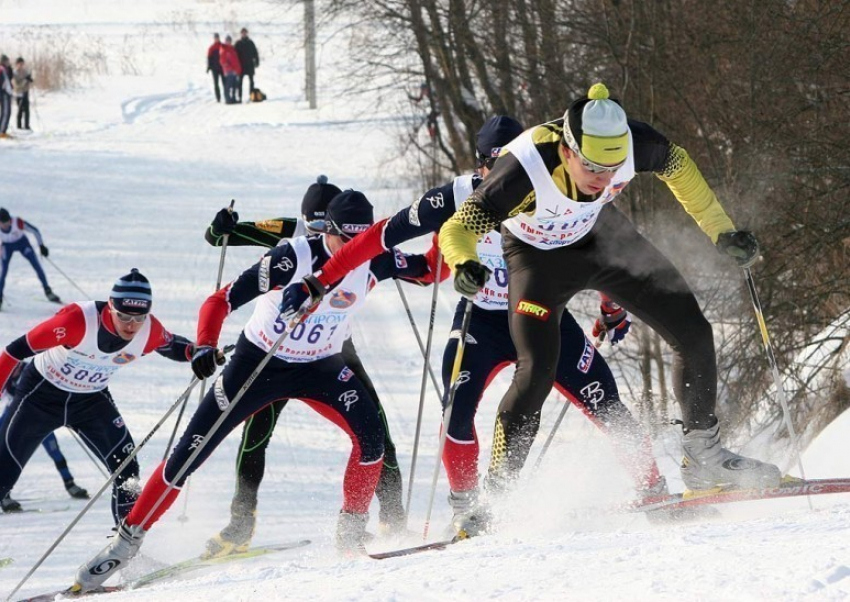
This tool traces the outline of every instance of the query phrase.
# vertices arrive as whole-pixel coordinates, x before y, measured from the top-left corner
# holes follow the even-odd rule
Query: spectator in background
[[[234,47],[238,56],[242,71],[239,80],[237,94],[238,102],[242,101],[243,78],[247,75],[249,79],[249,96],[255,89],[253,77],[256,69],[259,65],[259,57],[258,52],[254,43],[248,36],[248,30],[242,27],[240,39],[235,43]]]
[[[23,58],[19,57],[15,62],[15,67],[13,73],[13,89],[18,107],[17,122],[17,129],[30,130],[29,120],[30,116],[29,103],[29,91],[33,81],[31,73]]]
[[[11,100],[13,95],[12,80],[12,70],[10,60],[6,55],[0,55],[0,138],[6,138],[10,137],[7,131],[11,116]]]
[[[215,95],[217,102],[221,102],[221,92],[219,82],[221,78],[222,72],[220,60],[220,53],[221,43],[219,33],[213,33],[214,43],[208,48],[207,57],[207,72],[212,74]]]
[[[232,37],[228,34],[220,48],[220,62],[223,76],[225,100],[226,104],[232,104],[242,101],[236,99],[236,91],[242,71],[238,56],[232,42]]]

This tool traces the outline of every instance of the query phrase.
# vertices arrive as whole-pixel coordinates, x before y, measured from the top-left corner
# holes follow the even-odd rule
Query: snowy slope
[[[311,112],[303,98],[300,10],[277,3],[181,0],[140,2],[79,0],[71,11],[64,3],[41,0],[0,0],[0,51],[15,56],[31,52],[32,35],[72,40],[71,49],[92,48],[101,51],[105,68],[70,91],[35,96],[34,135],[0,143],[4,193],[0,203],[36,224],[45,236],[53,261],[91,296],[104,298],[116,277],[136,266],[153,281],[156,315],[173,331],[193,336],[198,308],[213,286],[220,253],[203,242],[203,231],[216,211],[235,197],[237,210],[247,219],[296,214],[304,189],[321,172],[339,185],[364,190],[381,216],[393,212],[416,196],[396,150],[404,119],[363,99],[340,94],[345,73],[334,70],[347,42],[333,30],[320,30],[320,109]],[[575,511],[628,498],[630,484],[603,439],[578,413],[571,410],[543,466],[501,510],[501,532],[439,552],[384,562],[339,559],[330,547],[348,449],[348,437],[295,401],[283,415],[272,443],[260,500],[257,544],[312,538],[311,547],[193,574],[180,581],[109,597],[116,600],[480,600],[612,600],[836,600],[850,597],[849,496],[814,499],[814,512],[800,499],[724,507],[721,521],[654,528],[641,516],[595,516]],[[406,478],[412,453],[422,360],[393,283],[376,289],[355,326],[354,339],[383,399]],[[151,558],[167,563],[200,553],[206,540],[227,522],[238,433],[234,433],[191,480],[191,486],[147,538],[143,552]],[[13,493],[31,507],[72,507],[66,512],[0,515],[0,557],[15,557],[14,565],[0,569],[0,596],[10,592],[83,506],[66,498],[50,461],[38,450]],[[211,31],[234,32],[246,24],[263,57],[256,83],[270,96],[265,104],[216,105],[204,67]],[[188,368],[154,356],[118,374],[111,388],[138,442],[145,436],[190,380]],[[103,546],[112,526],[106,500],[101,499],[21,590],[29,595],[68,584],[77,566]],[[5,344],[57,309],[43,300],[36,278],[21,259],[14,260],[0,317],[0,344]],[[434,463],[439,416],[438,400],[429,387],[410,528],[421,530]],[[812,476],[850,476],[850,463],[843,452],[850,426],[844,416],[814,444],[806,466]],[[59,436],[78,481],[93,493],[104,479],[64,430]],[[509,369],[494,381],[481,403],[478,423],[486,462],[495,407],[510,377]],[[439,299],[433,364],[437,369],[457,296],[445,285]],[[173,422],[167,423],[140,454],[143,478],[161,458]],[[661,467],[675,485],[676,434],[671,430],[656,446]],[[232,278],[261,255],[257,249],[229,249],[224,278]],[[430,290],[404,286],[420,328],[426,327]],[[49,264],[45,267],[55,291],[67,301],[85,299]],[[448,521],[445,478],[440,479],[433,521],[437,534]],[[245,308],[227,320],[222,341],[233,341],[249,313]],[[561,406],[555,395],[545,408],[542,432],[546,435]],[[400,542],[378,542],[374,549],[387,549]]]

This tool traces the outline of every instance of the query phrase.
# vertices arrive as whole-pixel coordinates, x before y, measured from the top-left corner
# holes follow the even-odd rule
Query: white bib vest
[[[503,222],[512,235],[539,249],[549,249],[566,246],[574,243],[589,233],[596,221],[603,206],[614,200],[635,175],[633,145],[630,132],[628,155],[625,163],[618,169],[610,183],[596,201],[579,203],[567,197],[559,190],[536,149],[532,139],[532,130],[528,130],[506,146],[520,163],[528,175],[534,188],[536,205],[532,216],[522,213]]]
[[[361,306],[369,290],[370,263],[366,262],[351,272],[331,291],[324,298],[317,309],[296,326],[275,353],[275,357],[293,363],[304,363],[314,361],[341,352],[343,343],[350,335],[349,315]],[[262,350],[268,351],[284,331],[285,323],[280,317],[280,306],[284,290],[271,290],[258,298],[254,311],[244,329],[245,337]],[[309,244],[305,236],[289,240],[296,254],[297,261],[291,283],[297,282],[303,277],[312,273],[312,257]]]
[[[11,216],[11,228],[9,232],[4,232],[0,229],[0,243],[14,243],[21,239],[25,234],[24,230],[19,227],[19,220],[16,216]]]
[[[111,353],[106,353],[100,350],[97,344],[98,322],[98,311],[94,301],[76,304],[82,309],[85,319],[85,333],[81,342],[75,347],[68,349],[61,345],[37,354],[33,362],[39,373],[50,383],[61,390],[73,393],[90,393],[105,389],[115,371],[142,356],[151,332],[151,322],[149,318],[130,342],[121,350]]]

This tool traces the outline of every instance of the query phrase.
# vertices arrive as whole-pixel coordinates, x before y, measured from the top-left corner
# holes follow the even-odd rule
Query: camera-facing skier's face
[[[147,318],[147,314],[125,314],[116,310],[110,300],[109,307],[114,329],[120,338],[126,341],[131,341],[143,326]]]

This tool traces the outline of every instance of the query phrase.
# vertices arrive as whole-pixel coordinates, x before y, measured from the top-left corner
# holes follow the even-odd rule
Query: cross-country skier
[[[244,423],[240,448],[237,457],[237,483],[232,503],[230,523],[218,534],[208,541],[206,555],[211,558],[247,550],[255,529],[258,490],[264,474],[266,450],[278,419],[288,400],[281,399],[258,411]],[[288,239],[307,234],[310,223],[323,223],[328,203],[341,190],[321,176],[308,187],[301,204],[301,218],[278,218],[254,222],[239,222],[237,214],[228,209],[221,209],[205,233],[206,241],[217,247],[222,244],[224,234],[228,234],[228,244],[237,246],[256,245],[271,248],[288,243]],[[405,528],[405,515],[402,499],[403,482],[385,414],[377,393],[357,354],[351,338],[347,338],[343,344],[341,354],[347,365],[355,374],[376,404],[384,425],[385,433],[383,466],[376,491],[379,504],[379,531],[384,534],[397,533]]]
[[[0,389],[4,386],[17,364],[30,357],[36,356],[22,373],[7,418],[0,427],[0,498],[4,497],[13,487],[31,456],[47,435],[63,425],[72,429],[110,472],[114,472],[134,448],[133,439],[116,406],[108,387],[111,377],[117,370],[154,351],[174,361],[189,362],[194,346],[186,338],[173,335],[151,314],[152,292],[149,281],[138,270],[134,269],[114,284],[108,300],[68,304],[55,315],[12,342],[0,354]],[[134,459],[114,481],[111,511],[117,524],[127,513],[137,497],[138,464]]]
[[[55,434],[51,432],[42,442],[42,446],[51,458],[62,479],[66,490],[72,498],[81,499],[89,499],[88,491],[77,485],[69,468],[65,457],[60,448]],[[17,388],[17,384],[23,371],[23,369],[31,362],[21,362],[15,368],[7,381],[3,394],[13,399]],[[5,497],[0,500],[0,507],[5,512],[14,512],[23,510],[20,503],[11,497],[11,493],[7,493]],[[0,426],[6,420],[9,414],[8,406],[0,417]]]
[[[42,256],[47,258],[50,250],[44,245],[41,233],[35,226],[19,217],[12,216],[6,208],[0,208],[0,307],[2,307],[4,288],[10,262],[14,253],[18,252],[29,261],[37,276],[44,290],[45,295],[50,302],[61,303],[60,299],[52,290],[49,285],[44,271],[26,234],[28,232],[35,236]]]
[[[630,120],[602,83],[594,85],[585,97],[574,102],[561,119],[533,127],[508,145],[486,181],[460,206],[457,212],[441,229],[440,242],[448,264],[455,273],[454,287],[464,295],[475,295],[485,286],[491,272],[476,252],[477,241],[500,224],[508,273],[511,335],[517,349],[518,363],[512,384],[500,404],[494,437],[503,444],[494,449],[493,466],[506,483],[522,468],[539,425],[540,410],[555,378],[560,336],[557,317],[574,294],[585,289],[597,289],[659,333],[674,350],[674,388],[684,423],[682,478],[689,489],[770,487],[780,484],[781,474],[776,466],[740,456],[722,447],[716,411],[716,362],[712,330],[688,285],[673,264],[648,242],[612,203],[637,172],[655,172],[721,252],[734,258],[740,267],[749,267],[759,257],[759,244],[750,232],[737,230],[687,152],[644,123]]]
[[[479,244],[477,254],[494,270],[485,287],[474,299],[468,342],[460,368],[463,378],[454,399],[443,460],[450,486],[449,502],[453,509],[453,526],[458,533],[474,535],[487,528],[490,516],[485,504],[479,501],[477,469],[479,449],[474,419],[478,404],[488,384],[503,367],[517,360],[516,350],[511,340],[508,326],[507,275],[498,232],[489,232]],[[604,358],[599,354],[570,313],[563,309],[560,325],[560,352],[556,366],[556,387],[606,433],[610,434],[618,455],[631,472],[640,496],[649,497],[666,493],[666,483],[659,473],[650,449],[648,438],[620,400],[616,383]],[[429,190],[410,206],[376,225],[346,246],[322,267],[321,272],[308,279],[314,292],[314,301],[324,295],[325,288],[345,275],[347,271],[388,248],[422,235],[436,232],[454,214],[457,200],[465,200],[482,181],[480,175],[465,175],[454,179],[451,183]],[[488,120],[477,134],[478,174],[486,177],[502,148],[523,131],[522,125],[510,117],[497,116]],[[443,356],[443,385],[448,390],[464,311],[469,300],[462,299],[457,308],[449,341]],[[597,321],[594,331],[606,330],[611,342],[618,343],[628,331],[629,321],[624,311],[615,308]],[[449,277],[449,269],[444,266],[440,278]]]
[[[349,316],[363,304],[366,295],[378,280],[393,277],[422,277],[429,269],[424,256],[406,256],[395,250],[381,255],[348,275],[326,298],[322,304],[295,325],[236,405],[228,406],[288,326],[279,311],[285,288],[300,288],[300,278],[326,262],[350,238],[367,229],[374,222],[372,207],[361,192],[346,190],[328,204],[323,235],[296,238],[267,252],[261,261],[244,271],[237,279],[207,299],[200,311],[197,348],[192,361],[193,370],[200,379],[212,376],[221,357],[216,347],[223,321],[230,312],[259,297],[253,313],[238,340],[234,354],[200,404],[168,461],[162,463],[148,480],[136,504],[109,544],[77,572],[74,591],[87,591],[101,584],[136,555],[148,530],[174,502],[185,479],[204,462],[231,430],[252,414],[276,400],[298,398],[346,432],[353,443],[343,482],[343,505],[338,517],[335,542],[339,550],[348,553],[362,552],[369,507],[382,467],[384,429],[377,408],[359,379],[347,365],[340,352],[349,332]],[[230,412],[216,431],[210,430],[225,409]],[[204,446],[193,462],[188,461],[202,440]]]

